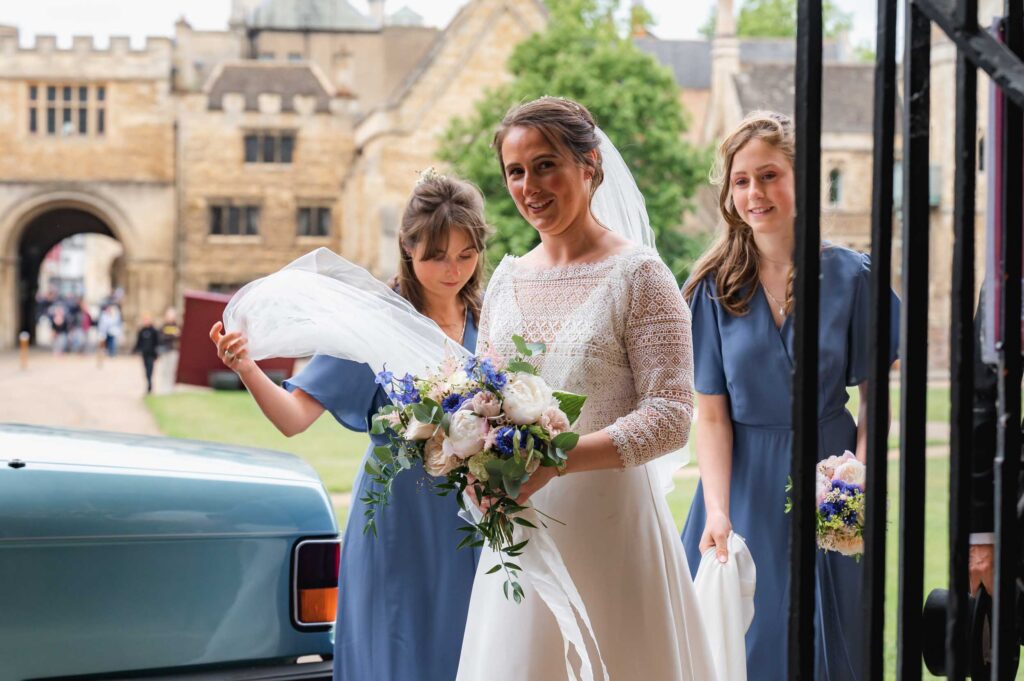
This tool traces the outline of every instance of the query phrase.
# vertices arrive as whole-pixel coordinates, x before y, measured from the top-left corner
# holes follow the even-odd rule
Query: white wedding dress
[[[692,355],[688,309],[671,274],[653,249],[633,248],[594,263],[538,271],[508,255],[496,269],[488,288],[480,326],[480,349],[486,342],[504,358],[516,354],[511,339],[514,333],[547,346],[546,352],[532,359],[550,386],[588,396],[577,430],[583,435],[606,428],[620,453],[622,469],[580,473],[555,478],[531,498],[534,507],[565,524],[547,522],[549,532],[584,603],[610,681],[703,681],[716,678],[686,558],[652,460],[686,444],[693,412]],[[485,550],[476,574],[457,681],[563,681],[568,678],[561,632],[548,607],[532,586],[529,570],[519,576],[527,597],[520,605],[505,598],[502,590],[503,574],[484,574],[497,563],[494,553]],[[600,661],[590,650],[595,679],[603,678]]]

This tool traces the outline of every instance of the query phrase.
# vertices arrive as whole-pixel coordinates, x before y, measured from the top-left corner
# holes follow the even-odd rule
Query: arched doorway
[[[73,236],[80,234],[99,234],[118,239],[116,235],[106,221],[94,213],[77,207],[57,207],[40,213],[27,222],[20,235],[16,249],[18,266],[16,287],[17,305],[16,333],[27,332],[34,343],[35,338],[36,322],[42,311],[37,308],[40,274],[44,259],[56,245]]]

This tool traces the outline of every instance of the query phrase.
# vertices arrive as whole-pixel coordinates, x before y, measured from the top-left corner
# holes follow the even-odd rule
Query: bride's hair
[[[506,113],[495,135],[493,143],[501,168],[503,181],[506,181],[502,151],[502,145],[509,130],[515,127],[526,127],[538,130],[553,147],[578,164],[592,169],[594,173],[590,189],[591,199],[604,178],[599,147],[600,141],[596,133],[596,125],[592,115],[583,105],[565,98],[545,96],[538,99],[514,106]],[[596,149],[598,154],[592,154]]]
[[[425,302],[422,285],[416,277],[413,268],[413,255],[422,243],[425,259],[446,251],[450,234],[453,229],[459,229],[468,237],[474,249],[480,254],[475,271],[458,295],[479,323],[485,263],[484,250],[491,231],[485,220],[483,195],[476,186],[466,181],[434,173],[424,177],[415,187],[403,214],[398,235],[400,260],[397,274],[390,284],[419,311],[424,312]]]
[[[689,303],[698,284],[711,274],[715,280],[718,300],[727,311],[736,316],[745,315],[749,310],[749,303],[756,291],[759,274],[759,251],[754,240],[751,227],[741,219],[733,201],[729,179],[735,155],[752,140],[757,139],[781,151],[793,166],[795,155],[795,132],[792,120],[784,114],[768,111],[754,111],[747,115],[720,144],[711,177],[712,183],[719,186],[719,211],[725,223],[724,230],[695,264],[690,277],[683,289],[683,295]],[[788,314],[792,305],[793,271],[791,267],[788,279],[784,308]]]

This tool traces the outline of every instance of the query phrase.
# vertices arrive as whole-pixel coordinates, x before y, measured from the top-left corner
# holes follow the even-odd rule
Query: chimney
[[[368,0],[368,4],[370,11],[370,15],[377,26],[382,27],[385,25],[385,0]]]

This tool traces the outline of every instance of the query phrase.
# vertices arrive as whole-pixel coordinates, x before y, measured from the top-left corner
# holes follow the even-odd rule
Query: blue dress
[[[391,502],[376,514],[377,536],[363,533],[365,504],[361,500],[373,484],[361,469],[353,485],[352,501],[342,545],[333,678],[338,681],[451,681],[456,675],[471,592],[479,556],[478,550],[455,548],[465,534],[456,530],[463,526],[454,496],[438,497],[431,489],[428,476],[420,464],[395,478]],[[366,432],[372,415],[389,401],[367,365],[325,356],[317,356],[297,375],[284,383],[288,390],[299,388],[319,401],[343,426],[355,431]],[[476,322],[468,312],[463,345],[473,352],[477,336]],[[384,438],[373,438],[377,444],[385,444]]]
[[[786,675],[790,516],[784,513],[792,443],[791,419],[794,334],[790,317],[777,328],[763,291],[755,292],[746,315],[735,317],[716,301],[714,279],[711,275],[696,287],[691,304],[696,391],[705,394],[727,394],[733,427],[732,468],[730,490],[730,517],[734,530],[746,540],[756,566],[755,616],[746,636],[748,678],[752,681],[785,681]],[[869,256],[830,245],[821,252],[821,294],[819,338],[819,460],[856,447],[856,423],[847,409],[847,388],[865,381],[868,375],[869,311]],[[815,636],[817,679],[833,681],[861,680],[862,566],[851,557],[817,551]],[[702,485],[698,486],[682,535],[691,571],[700,564],[699,542],[707,517]],[[898,346],[899,301],[893,293],[891,359],[895,359]]]

